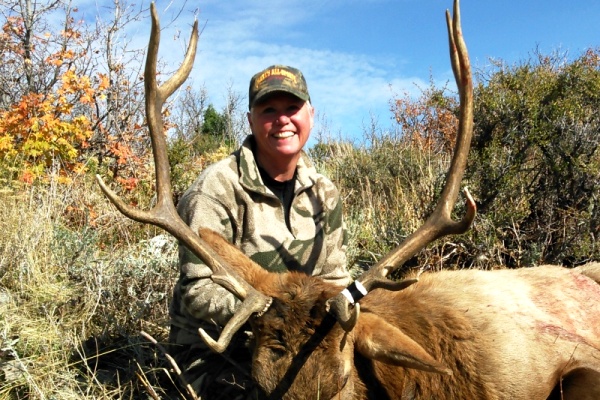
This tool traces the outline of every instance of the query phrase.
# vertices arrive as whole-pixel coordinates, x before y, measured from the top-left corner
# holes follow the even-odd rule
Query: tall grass
[[[433,152],[401,138],[388,134],[377,133],[367,136],[368,140],[359,146],[338,141],[322,145],[314,155],[319,159],[318,166],[328,176],[332,178],[342,193],[346,222],[350,238],[348,256],[350,265],[359,271],[368,268],[398,245],[421,225],[432,211],[443,186],[451,155],[446,152]],[[441,245],[441,243],[426,248],[406,264],[406,268],[417,266],[439,269],[443,260],[446,268],[454,268],[465,262],[464,258],[471,255],[464,246]],[[458,213],[464,207],[459,199]]]
[[[177,275],[175,241],[164,234],[157,237],[158,232],[127,220],[110,207],[91,178],[83,178],[69,187],[52,183],[15,191],[5,191],[0,194],[0,363],[0,399],[39,399],[124,398],[144,387],[144,381],[160,380],[160,360],[137,334],[145,328],[159,340],[164,340],[167,332],[167,311],[171,290]]]

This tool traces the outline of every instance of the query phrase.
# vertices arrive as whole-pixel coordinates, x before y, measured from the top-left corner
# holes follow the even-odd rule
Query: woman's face
[[[314,110],[310,104],[286,92],[275,92],[256,103],[248,114],[248,118],[252,132],[256,140],[259,159],[267,157],[273,160],[285,161],[298,156],[308,139],[314,123]]]

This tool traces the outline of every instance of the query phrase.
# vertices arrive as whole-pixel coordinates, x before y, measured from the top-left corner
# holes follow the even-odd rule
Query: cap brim
[[[252,106],[269,95],[276,92],[283,92],[291,94],[303,101],[310,101],[310,96],[306,93],[296,90],[290,88],[286,86],[277,86],[265,88],[259,91],[255,96],[252,102],[251,106]]]

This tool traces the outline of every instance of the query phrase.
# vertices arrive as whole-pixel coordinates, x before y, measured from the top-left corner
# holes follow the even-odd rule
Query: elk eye
[[[275,331],[275,337],[278,342],[282,344],[284,343],[283,331],[279,330]]]
[[[266,350],[269,358],[272,363],[287,355],[287,351],[284,344],[284,340],[282,331],[276,329],[270,337],[270,339],[267,343],[266,341],[264,350]]]
[[[310,311],[309,315],[311,319],[315,320],[316,319],[320,316],[321,313],[319,311],[319,306],[315,306],[311,308]]]

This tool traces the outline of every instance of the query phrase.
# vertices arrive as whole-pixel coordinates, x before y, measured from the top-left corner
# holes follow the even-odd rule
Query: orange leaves
[[[34,174],[30,171],[28,170],[24,170],[19,177],[19,181],[24,182],[22,183],[32,184],[35,179],[35,178]]]
[[[0,159],[16,161],[24,169],[20,175],[20,181],[29,183],[45,174],[50,166],[58,160],[59,175],[66,176],[70,173],[82,171],[81,150],[87,147],[87,141],[93,133],[91,120],[86,116],[75,111],[77,104],[92,104],[99,88],[104,91],[106,79],[101,77],[99,81],[101,85],[93,86],[89,77],[76,75],[73,70],[67,70],[61,77],[59,86],[53,93],[43,94],[25,94],[20,101],[7,110],[0,112]]]
[[[26,29],[22,18],[8,17],[0,32],[0,41],[5,59],[14,64],[15,82],[19,82],[22,71],[26,71],[29,84],[13,91],[18,100],[0,110],[0,158],[21,182],[31,183],[40,178],[44,179],[50,174],[57,174],[60,181],[68,181],[69,175],[85,172],[82,150],[86,149],[93,133],[95,116],[89,111],[97,96],[107,89],[106,78],[102,77],[92,81],[89,76],[76,72],[77,63],[88,51],[82,40],[82,35],[73,27],[71,19],[58,36],[49,31],[39,32]],[[35,74],[48,74],[41,77]]]
[[[391,110],[396,121],[401,127],[405,139],[411,141],[424,149],[448,152],[453,148],[456,138],[458,120],[455,114],[457,107],[457,100],[444,94],[445,89],[437,89],[432,86],[422,92],[421,96],[416,100],[407,95],[401,98],[394,99],[391,104]]]
[[[71,50],[62,50],[52,54],[47,57],[45,61],[49,64],[53,65],[57,67],[61,67],[64,64],[68,65],[70,63],[79,55],[79,56],[82,54],[77,54]]]
[[[110,151],[116,159],[118,165],[125,165],[128,161],[134,157],[131,147],[119,142],[114,142],[110,149]]]
[[[591,68],[596,68],[600,67],[600,48],[596,49],[591,49],[586,50],[585,54],[582,57],[582,63],[587,66]]]
[[[124,190],[128,191],[132,191],[137,187],[139,183],[139,179],[134,177],[125,178],[119,177],[117,177],[117,181]]]
[[[53,178],[66,182],[73,176],[102,169],[122,184],[125,190],[133,188],[151,172],[146,140],[144,115],[142,107],[143,84],[129,76],[127,63],[111,64],[106,68],[99,66],[95,56],[99,51],[85,27],[76,22],[72,15],[68,15],[65,23],[60,26],[45,24],[26,26],[22,18],[8,17],[0,27],[0,46],[2,50],[4,70],[9,74],[2,81],[14,83],[6,92],[0,112],[0,180],[13,179],[28,183]],[[135,176],[131,179],[122,179],[121,176]]]
[[[71,39],[80,39],[82,35],[81,36],[81,32],[71,28],[64,30],[61,33],[64,38]]]
[[[100,91],[105,91],[110,85],[110,81],[108,75],[100,73],[98,75],[99,82],[97,86],[97,90]]]
[[[3,27],[3,36],[9,37],[14,36],[22,36],[25,30],[22,18],[11,16],[6,18],[6,22]]]
[[[75,95],[78,101],[84,104],[89,104],[93,103],[97,88],[93,87],[90,78],[86,76],[78,76],[73,70],[69,69],[61,76],[62,84],[58,91],[61,100],[72,100],[67,97],[70,95]],[[68,101],[63,103],[66,105],[74,105]]]
[[[98,213],[91,204],[84,201],[80,202],[75,202],[72,204],[67,206],[64,212],[63,217],[68,226],[78,229],[81,229],[88,226],[94,228],[98,227]]]

